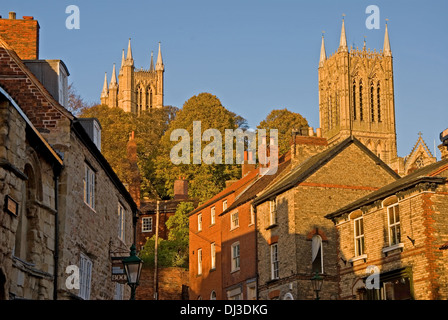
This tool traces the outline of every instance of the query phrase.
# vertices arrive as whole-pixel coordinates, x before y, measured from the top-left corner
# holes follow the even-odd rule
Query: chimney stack
[[[23,19],[16,19],[16,12],[9,12],[8,19],[0,18],[0,35],[12,48],[22,60],[39,60],[39,31],[40,27],[37,20],[36,20],[31,16],[24,16]]]
[[[252,150],[250,151],[244,151],[244,161],[241,168],[242,168],[242,178],[250,172],[253,171],[256,167],[253,157],[253,152]]]
[[[186,180],[182,177],[179,177],[179,179],[175,180],[174,185],[174,200],[187,200],[188,198],[188,180]]]
[[[321,133],[320,128],[316,129],[316,135],[312,127],[308,128],[302,128],[298,130],[293,130],[292,134],[291,151],[291,160],[292,168],[300,164],[307,159],[323,151],[327,148],[328,144],[326,138],[320,137]]]

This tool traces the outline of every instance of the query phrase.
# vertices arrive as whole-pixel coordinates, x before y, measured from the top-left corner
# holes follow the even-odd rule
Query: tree
[[[174,215],[170,217],[166,223],[169,233],[168,239],[159,239],[158,244],[158,250],[157,254],[158,260],[158,266],[165,267],[179,267],[188,268],[189,261],[188,258],[189,254],[188,250],[189,246],[189,226],[188,213],[192,211],[195,208],[191,202],[181,202],[178,206]],[[139,257],[143,260],[145,265],[152,266],[154,265],[155,253],[155,235],[152,238],[148,239],[142,250],[140,252]]]
[[[308,127],[308,121],[298,113],[292,112],[285,108],[283,109],[276,109],[271,111],[268,115],[265,120],[261,121],[257,128],[260,129],[266,129],[268,135],[271,129],[278,129],[278,139],[279,155],[282,155],[290,149],[291,134],[293,129],[299,129],[304,127]]]
[[[73,83],[70,83],[68,87],[68,104],[65,108],[73,114],[73,115],[77,116],[85,109],[92,107],[93,105],[86,102],[84,100],[77,92],[75,88]]]
[[[134,131],[137,145],[138,165],[142,179],[141,192],[142,196],[156,197],[154,188],[151,183],[153,178],[155,165],[154,162],[159,150],[160,140],[164,133],[167,129],[170,122],[175,116],[177,108],[172,106],[168,106],[150,111],[146,111],[138,116],[132,113],[126,112],[117,107],[111,108],[105,105],[97,105],[92,107],[82,109],[79,116],[83,118],[94,117],[98,119],[102,127],[102,153],[123,183],[129,184],[131,175],[129,162],[127,156],[127,144],[129,140],[130,133]]]
[[[185,129],[189,134],[191,150],[193,150],[193,122],[199,121],[201,128],[201,136],[204,131],[208,129],[215,129],[219,131],[222,137],[222,150],[224,151],[224,138],[226,129],[230,129],[234,130],[238,128],[247,129],[247,124],[245,119],[226,109],[217,97],[209,93],[201,93],[196,96],[191,97],[178,112],[175,119],[171,122],[161,141],[161,145],[160,154],[157,158],[156,164],[155,185],[160,195],[165,198],[172,197],[174,181],[181,176],[190,181],[189,192],[189,196],[204,201],[222,190],[225,186],[225,181],[237,179],[240,177],[240,165],[232,164],[225,164],[224,158],[221,164],[206,164],[202,160],[200,164],[193,164],[192,157],[190,153],[190,164],[173,164],[170,158],[170,151],[179,141],[170,141],[171,133],[176,129]],[[209,142],[200,141],[201,151]]]

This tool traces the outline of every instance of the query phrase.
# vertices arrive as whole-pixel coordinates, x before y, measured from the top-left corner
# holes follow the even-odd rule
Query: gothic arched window
[[[380,93],[380,84],[378,81],[377,88],[377,108],[378,122],[380,122],[382,121],[381,116],[381,107],[380,96],[381,98]]]
[[[356,120],[357,116],[356,107],[356,82],[354,79],[353,84],[352,90],[353,90],[352,94],[353,102],[352,100],[353,104],[353,120]]]
[[[360,120],[363,121],[363,87],[362,80],[360,80],[359,85],[359,104],[360,116]]]
[[[314,235],[312,238],[312,243],[311,241],[312,247],[312,273],[323,273],[323,261],[322,242],[322,238],[318,235]]]
[[[370,87],[370,111],[371,121],[374,122],[375,122],[374,107],[374,86],[373,82],[371,82]]]
[[[330,131],[332,128],[333,121],[333,117],[331,101],[331,96],[329,96],[328,99],[328,127]]]

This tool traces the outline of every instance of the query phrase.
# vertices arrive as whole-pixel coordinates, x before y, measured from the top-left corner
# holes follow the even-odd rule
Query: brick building
[[[224,219],[220,216],[235,200],[237,196],[254,182],[258,174],[258,168],[249,172],[239,180],[235,182],[194,210],[189,215],[189,281],[190,285],[189,292],[189,299],[194,300],[200,299],[207,300],[225,300],[225,294],[223,291],[223,268],[228,265],[223,262],[223,252],[222,231],[225,226]],[[234,256],[236,261],[239,257],[239,248],[235,248]],[[245,224],[248,225],[246,216],[246,220]]]
[[[63,162],[63,166],[52,189],[51,173],[41,172],[49,166],[35,157],[35,163],[40,164],[42,170],[32,163],[34,177],[42,176],[41,180],[31,181],[46,199],[18,204],[26,207],[25,212],[37,205],[37,218],[28,224],[32,232],[39,240],[36,245],[30,238],[28,244],[20,242],[20,250],[11,245],[5,255],[10,259],[15,259],[16,253],[20,255],[18,268],[23,272],[32,270],[33,266],[45,273],[36,272],[32,275],[42,278],[53,277],[53,283],[45,285],[45,290],[34,282],[23,291],[24,277],[19,271],[17,278],[9,266],[3,271],[2,288],[5,298],[63,299],[120,299],[129,295],[129,288],[111,280],[112,255],[128,256],[130,247],[134,240],[135,219],[137,215],[137,206],[102,154],[98,142],[99,126],[91,125],[97,130],[95,135],[88,135],[85,121],[80,121],[65,109],[68,70],[61,60],[38,60],[39,44],[38,23],[31,17],[17,18],[12,12],[7,19],[0,19],[0,87],[21,110],[46,143]],[[65,281],[70,274],[65,272],[70,265],[80,271],[80,289],[70,288]],[[40,260],[32,261],[40,251],[32,251],[43,241],[47,241],[48,250],[43,257],[47,266],[42,266]],[[23,145],[23,141],[11,135],[16,141],[2,141],[0,148],[4,152],[12,145]],[[10,222],[9,243],[14,242],[13,238],[18,231],[19,222]],[[20,172],[28,172],[24,160],[14,165]],[[53,215],[46,224],[39,216],[46,214]],[[24,221],[25,216],[20,213],[16,219]],[[53,250],[53,260],[49,261],[49,250]],[[12,154],[8,161],[15,160]],[[2,217],[8,216],[2,210]],[[30,255],[25,254],[26,250],[31,251]],[[25,227],[26,223],[22,222],[21,227]],[[58,217],[53,224],[53,217]],[[54,235],[53,239],[47,234]],[[47,291],[52,290],[51,296]]]
[[[324,216],[326,210],[333,208],[337,209],[399,178],[399,176],[366,147],[355,138],[349,137],[328,149],[325,139],[315,135],[305,137],[297,136],[291,150],[291,169],[281,178],[258,195],[252,202],[256,210],[257,228],[258,294],[260,299],[274,299],[305,300],[314,298],[310,279],[317,272],[323,277],[324,283],[321,295],[322,299],[338,299],[338,276],[337,261],[338,244],[335,227]]]
[[[252,202],[260,192],[282,176],[283,173],[289,170],[290,166],[290,161],[289,152],[285,155],[280,157],[276,174],[270,175],[258,175],[250,185],[236,196],[234,202],[224,211],[219,216],[221,223],[221,249],[222,295],[224,299],[235,300],[254,300],[258,299],[257,290],[257,233],[255,212]],[[243,164],[243,168],[248,164]],[[237,251],[238,256],[234,255]]]
[[[448,189],[446,180],[448,176],[448,160],[445,154],[445,159],[420,169],[327,215],[336,225],[339,245],[338,264],[340,281],[338,288],[340,299],[399,300],[407,300],[412,299],[425,300],[448,299],[448,275],[446,271],[447,253],[444,246],[448,240]]]

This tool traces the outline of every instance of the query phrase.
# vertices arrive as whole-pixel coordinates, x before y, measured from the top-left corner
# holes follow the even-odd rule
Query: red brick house
[[[223,270],[222,257],[222,237],[223,219],[219,215],[227,209],[235,200],[238,195],[254,182],[258,175],[258,169],[254,169],[238,181],[234,182],[229,186],[189,214],[189,248],[190,252],[189,257],[189,299],[194,300],[200,299],[207,300],[221,300],[225,299],[222,289],[222,274]]]

